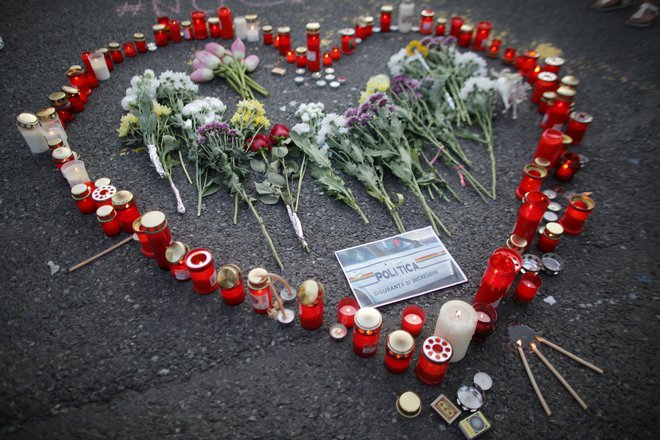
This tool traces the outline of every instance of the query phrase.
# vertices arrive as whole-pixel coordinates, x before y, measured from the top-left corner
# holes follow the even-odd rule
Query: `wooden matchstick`
[[[587,367],[600,374],[603,374],[603,370],[573,354],[564,349],[557,345],[539,336],[536,336],[536,339],[540,342],[547,345],[563,354],[577,362]]]
[[[68,271],[70,273],[81,268],[111,252],[133,240],[133,234],[132,236],[127,237],[118,243],[91,257],[69,268]]]
[[[531,349],[555,376],[566,389],[582,407],[583,409],[587,410],[587,405],[574,390],[557,370],[552,365],[543,354],[539,351],[534,343],[530,343]]]
[[[529,366],[527,361],[526,356],[522,348],[519,340],[517,344],[517,349],[525,369],[529,379],[536,394],[538,399],[540,402],[548,417],[551,415],[551,411],[544,398],[537,384]]]

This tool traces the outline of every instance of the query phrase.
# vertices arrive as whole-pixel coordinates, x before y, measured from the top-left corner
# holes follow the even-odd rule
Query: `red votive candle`
[[[309,71],[314,72],[320,71],[320,24],[317,22],[311,22],[306,24],[307,57],[307,67]]]
[[[423,35],[431,35],[434,29],[433,29],[435,14],[433,10],[428,9],[424,9],[421,13],[420,23],[419,28],[419,33]]]
[[[208,38],[208,33],[205,14],[204,11],[192,11],[190,16],[191,18],[193,28],[194,38],[198,40],[203,40]]]
[[[175,280],[179,282],[187,282],[191,277],[190,272],[185,262],[186,257],[189,251],[189,247],[185,244],[179,241],[174,241],[167,247],[165,255],[167,260],[170,265],[170,271]]]
[[[473,303],[477,303],[481,302],[489,304],[496,308],[514,281],[516,273],[514,262],[509,256],[502,253],[497,253],[490,256],[487,267],[475,296]]]
[[[168,37],[166,32],[165,31],[165,26],[161,24],[157,24],[152,26],[152,29],[154,34],[156,45],[160,47],[166,46],[168,43]]]
[[[363,16],[360,17],[358,17],[355,21],[355,37],[364,40],[367,38],[367,34],[366,23]]]
[[[299,287],[297,293],[299,305],[299,311],[300,323],[302,327],[309,330],[313,330],[319,328],[323,323],[323,314],[324,288],[322,284],[315,280],[305,280]]]
[[[526,193],[530,191],[539,191],[547,174],[547,169],[533,164],[529,164],[524,167],[523,176],[517,189],[516,190],[516,196],[520,201]]]
[[[234,36],[233,21],[233,17],[230,8],[223,6],[218,8],[217,13],[220,20],[221,26],[221,35],[223,39],[230,39]]]
[[[94,213],[97,209],[96,205],[92,199],[91,195],[91,191],[89,187],[83,183],[81,183],[76,185],[71,188],[71,195],[78,208],[81,213],[86,215]]]
[[[353,347],[354,353],[361,357],[368,358],[374,356],[377,350],[378,345],[378,341],[382,323],[382,315],[377,309],[370,307],[365,307],[358,310],[355,315],[354,320]]]
[[[116,64],[122,63],[124,58],[122,53],[120,44],[117,42],[112,42],[108,44],[108,50],[112,59],[113,63]]]
[[[179,22],[176,20],[171,20],[169,23],[169,30],[168,37],[171,41],[175,43],[179,43],[183,41],[183,37],[181,33],[181,28]]]
[[[472,40],[473,30],[473,26],[465,24],[460,29],[460,33],[458,39],[458,46],[463,47],[469,47]]]
[[[142,219],[143,218],[139,217],[133,222],[133,229],[137,235],[141,245],[141,249],[140,250],[142,254],[149,258],[154,258],[154,254],[147,236],[144,231],[144,228],[141,223]]]
[[[531,50],[529,50],[524,52],[521,58],[518,66],[519,72],[524,78],[528,78],[530,74],[534,69],[536,67],[539,56],[538,52]]]
[[[265,25],[261,27],[263,43],[265,45],[272,45],[273,43],[273,29],[271,25]]]
[[[563,226],[556,222],[550,222],[545,225],[543,232],[540,236],[537,245],[538,249],[545,253],[553,252],[559,243],[560,238],[564,231]]]
[[[532,93],[531,97],[531,101],[536,104],[539,104],[544,93],[550,91],[555,91],[558,87],[558,79],[557,75],[551,72],[540,72],[534,84]]]
[[[131,192],[124,190],[115,193],[112,197],[112,205],[117,212],[117,216],[125,232],[132,234],[134,233],[133,226],[134,220],[141,216],[136,204],[134,196]]]
[[[421,333],[425,320],[426,315],[423,309],[420,307],[412,305],[413,306],[407,306],[403,311],[401,328],[409,333],[410,335],[415,336],[419,335]]]
[[[553,128],[558,130],[562,130],[564,125],[568,119],[571,109],[571,105],[576,92],[571,88],[565,86],[561,86],[556,91],[556,96],[551,105],[548,109],[539,125],[544,129]]]
[[[518,249],[514,249],[514,248],[507,245],[496,249],[491,255],[501,254],[509,257],[513,263],[516,274],[522,269],[522,260],[521,253]],[[509,238],[514,237],[519,240],[518,235],[512,234],[513,235]],[[522,243],[523,238],[520,242]],[[510,240],[508,238],[507,242]]]
[[[70,67],[67,71],[67,76],[71,85],[78,88],[81,94],[81,98],[83,99],[83,104],[87,102],[87,96],[91,95],[92,91],[88,83],[88,76],[82,68],[78,64]]]
[[[538,106],[538,112],[541,114],[545,115],[546,112],[549,107],[553,102],[556,96],[556,92],[549,91],[543,93],[539,103]]]
[[[109,237],[116,236],[120,234],[122,230],[121,225],[119,221],[116,217],[116,213],[112,206],[105,205],[100,207],[96,210],[97,219],[101,226],[105,235]]]
[[[355,36],[355,31],[352,29],[343,29],[340,31],[341,39],[341,49],[342,53],[349,55],[354,53],[356,45]]]
[[[227,304],[232,306],[240,304],[245,300],[245,291],[242,279],[242,274],[239,267],[234,264],[228,264],[219,269],[217,277],[217,281],[223,301]]]
[[[106,205],[112,206],[112,198],[117,191],[115,187],[111,185],[96,187],[92,193],[92,198],[98,207],[96,208]]]
[[[474,303],[473,307],[477,313],[478,322],[473,336],[471,342],[478,343],[484,342],[487,337],[495,332],[497,319],[497,314],[495,309],[490,305],[486,303]]]
[[[540,276],[534,273],[530,272],[525,272],[521,277],[516,288],[515,292],[515,296],[516,300],[524,303],[528,303],[533,300],[542,284],[542,280]]]
[[[540,157],[548,160],[552,164],[556,162],[562,150],[562,132],[556,129],[551,129],[551,128],[543,131],[536,149],[534,156],[534,158]]]
[[[444,36],[446,32],[446,25],[447,21],[446,18],[437,18],[436,21],[435,35],[438,36]]]
[[[288,63],[292,63],[296,62],[296,55],[294,51],[293,50],[289,50],[286,54],[286,60]]]
[[[540,74],[542,70],[540,65],[536,65],[529,74],[528,79],[528,83],[533,86],[536,82],[539,74]]]
[[[104,59],[107,67],[110,72],[114,70],[114,65],[112,61],[111,57],[107,48],[102,48],[98,50],[104,55]]]
[[[133,35],[136,48],[138,53],[146,53],[148,50],[146,42],[146,39],[143,33],[134,33]]]
[[[384,360],[385,368],[390,372],[394,374],[401,374],[406,372],[411,362],[415,346],[414,340],[411,334],[404,330],[395,330],[388,335],[386,348],[386,352]]]
[[[296,60],[296,66],[300,68],[303,68],[307,66],[307,48],[305,47],[300,47],[296,48],[295,56]],[[287,62],[288,60],[288,54],[287,56]]]
[[[338,306],[338,322],[344,325],[347,329],[354,327],[354,318],[356,313],[359,308],[358,302],[354,298],[346,297],[339,301]]]
[[[189,251],[185,259],[185,263],[190,273],[193,289],[199,294],[209,294],[213,292],[218,288],[216,271],[213,257],[209,251],[203,248],[199,248]]]
[[[133,42],[125,42],[122,47],[123,47],[124,54],[128,57],[135,57],[136,55],[136,51],[135,46]]]
[[[550,202],[546,195],[539,191],[529,191],[523,198],[522,203],[519,209],[517,220],[512,233],[523,237],[527,242],[527,250],[538,230],[538,226]]]
[[[290,27],[284,26],[277,29],[278,38],[277,39],[278,43],[277,46],[281,55],[285,57],[290,50],[291,50],[291,46]]]
[[[211,38],[220,38],[221,36],[221,28],[219,18],[215,17],[209,17],[207,20],[208,27]]]
[[[330,53],[333,60],[334,61],[336,61],[340,59],[341,57],[341,52],[339,48],[337,47],[333,47]]]
[[[580,235],[583,231],[584,227],[584,223],[595,207],[595,202],[590,197],[582,195],[575,195],[570,198],[568,206],[564,214],[558,221],[564,228],[564,233],[568,235],[575,236]]]
[[[273,47],[277,49],[279,49],[279,36],[275,36],[273,42]]]
[[[333,62],[332,58],[330,53],[326,52],[323,55],[323,65],[324,67],[328,67],[332,66]],[[309,58],[308,61],[309,63]]]
[[[554,73],[557,75],[559,75],[560,70],[563,65],[565,61],[562,57],[558,57],[548,57],[544,59],[544,64],[542,70],[545,71]]]
[[[248,274],[248,292],[250,296],[253,311],[259,314],[266,314],[268,309],[272,307],[272,298],[269,281],[266,270],[262,268],[253,268]]]
[[[571,112],[568,123],[566,128],[565,133],[572,138],[572,145],[580,145],[583,137],[590,124],[593,120],[593,118],[590,114],[583,112]]]
[[[499,57],[499,53],[501,49],[501,40],[497,39],[494,39],[488,49],[487,54],[489,58],[491,58],[495,59]]]
[[[444,380],[453,352],[451,344],[444,338],[437,336],[431,336],[425,340],[422,346],[422,351],[415,369],[416,374],[419,380],[428,385],[435,385],[440,383]]]
[[[52,159],[56,166],[60,172],[62,167],[65,163],[76,159],[75,155],[76,154],[67,147],[57,147],[51,152]]]
[[[89,55],[92,53],[89,51],[85,51],[81,53],[81,59],[85,67],[85,70],[88,76],[88,84],[93,88],[98,86],[98,79],[97,79],[93,69],[89,60]],[[96,85],[92,85],[92,82],[89,81],[92,76]]]
[[[451,18],[450,23],[451,24],[450,29],[449,35],[456,37],[457,39],[459,38],[460,30],[464,23],[464,19],[459,16],[455,16]]]
[[[572,181],[573,177],[580,169],[580,156],[574,153],[566,152],[560,157],[554,176],[558,181],[564,182],[568,182]]]
[[[151,211],[142,216],[141,223],[148,240],[158,266],[164,270],[169,270],[169,263],[164,255],[172,240],[171,233],[167,224],[167,220],[165,214],[159,211]]]
[[[509,48],[505,48],[502,58],[502,63],[508,65],[509,65],[513,64],[516,54],[516,50],[515,48],[507,47]]]
[[[476,32],[472,48],[473,50],[482,51],[486,49],[486,41],[488,38],[492,29],[492,24],[487,21],[482,21],[477,24]]]
[[[85,95],[81,93],[77,87],[73,86],[65,86],[60,89],[64,92],[67,99],[69,101],[71,110],[75,113],[78,113],[84,110],[84,102],[83,98]]]
[[[393,6],[389,5],[383,5],[380,10],[380,24],[381,32],[390,32],[391,25],[392,19]]]

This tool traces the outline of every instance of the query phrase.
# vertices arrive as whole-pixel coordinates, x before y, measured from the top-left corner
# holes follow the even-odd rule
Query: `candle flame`
[[[516,342],[519,347],[522,345],[520,338],[519,340],[518,338],[517,342]]]
[[[531,345],[532,349],[536,349],[536,345],[532,342],[530,342],[530,347]]]

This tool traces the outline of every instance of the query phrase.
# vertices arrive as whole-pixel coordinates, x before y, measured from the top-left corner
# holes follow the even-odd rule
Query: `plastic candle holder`
[[[507,47],[504,51],[502,58],[502,63],[506,65],[510,65],[514,63],[514,60],[516,56],[516,50],[515,48]]]
[[[412,305],[406,307],[403,311],[401,328],[409,333],[410,335],[415,336],[419,335],[421,333],[423,326],[425,322],[426,314],[422,308],[417,306]]]
[[[113,71],[114,69],[114,65],[112,61],[112,59],[107,48],[102,48],[98,50],[103,54],[103,55],[106,65],[109,71]]]
[[[218,272],[217,279],[223,301],[228,305],[232,306],[240,304],[245,300],[245,290],[242,279],[242,274],[239,267],[234,264],[229,264],[220,268]]]
[[[449,35],[456,37],[458,39],[459,37],[461,28],[464,24],[464,18],[459,16],[455,16],[451,18],[450,23],[450,28]]]
[[[490,256],[488,262],[486,270],[482,278],[474,299],[474,303],[484,302],[496,308],[514,281],[516,273],[513,261],[506,255],[499,253]]]
[[[320,65],[321,61],[320,54],[320,26],[318,22],[311,22],[306,24],[307,62],[307,67],[310,72],[316,72],[320,71]]]
[[[524,303],[528,303],[533,300],[542,284],[542,280],[540,276],[534,273],[530,272],[525,272],[521,277],[516,288],[515,292],[515,296],[516,300]]]
[[[433,27],[434,23],[435,13],[433,10],[428,9],[424,9],[421,13],[419,28],[419,33],[423,35],[431,35],[434,31]]]
[[[495,249],[491,255],[501,254],[506,256],[510,258],[514,265],[514,269],[516,274],[517,274],[521,271],[523,263],[521,253],[518,251],[506,246]]]
[[[180,23],[176,20],[171,20],[169,23],[169,29],[168,38],[174,43],[178,43],[182,42],[183,38],[181,34],[181,28]]]
[[[122,231],[120,222],[116,218],[116,213],[112,206],[105,205],[100,207],[96,211],[97,219],[101,226],[103,231],[106,236],[111,237],[119,235]]]
[[[133,36],[136,48],[138,53],[146,53],[148,50],[146,43],[146,39],[143,33],[134,33]]]
[[[374,18],[371,16],[366,16],[364,17],[365,29],[365,37],[369,37],[373,35],[373,30]]]
[[[122,47],[123,47],[124,54],[128,57],[135,57],[136,55],[136,51],[135,46],[133,42],[125,42]]]
[[[551,128],[553,129],[562,130],[564,125],[568,119],[570,114],[572,101],[575,95],[575,90],[561,85],[556,91],[556,96],[552,103],[548,108],[540,124],[541,128],[547,129]]]
[[[345,297],[339,301],[338,306],[338,314],[337,321],[342,324],[347,328],[352,328],[354,325],[354,318],[357,311],[360,308],[358,302],[353,298],[349,297]]]
[[[415,6],[412,0],[402,0],[399,6],[398,15],[398,28],[399,32],[404,33],[410,32],[415,18]]]
[[[221,36],[221,28],[219,18],[215,17],[209,17],[207,20],[208,30],[209,28],[209,33],[211,38],[220,38]]]
[[[262,40],[264,45],[272,45],[273,43],[273,29],[271,25],[266,25],[261,27],[262,35]]]
[[[330,53],[326,52],[323,55],[323,66],[326,67],[331,67],[333,63],[333,61]],[[308,64],[309,62],[309,56],[308,58]]]
[[[360,16],[355,21],[355,37],[364,40],[367,38],[367,34],[366,23],[364,19],[364,17]]]
[[[302,327],[309,330],[313,330],[319,328],[323,323],[323,315],[324,287],[320,282],[313,280],[306,280],[298,287],[297,294],[298,298],[300,323]]]
[[[444,380],[451,359],[453,355],[453,350],[450,342],[443,338],[438,336],[431,336],[425,340],[422,346],[422,351],[415,369],[416,375],[420,381],[428,385],[436,385],[440,383]]]
[[[295,52],[296,66],[299,68],[305,68],[307,65],[307,48],[305,47],[298,47]],[[288,56],[287,54],[287,58],[288,60]]]
[[[175,280],[179,282],[187,282],[191,277],[190,272],[185,262],[186,257],[189,251],[189,247],[185,244],[179,241],[174,241],[167,247],[165,255],[167,260],[170,265],[170,271]]]
[[[380,9],[380,24],[381,32],[390,32],[391,28],[392,19],[393,5],[383,5]]]
[[[574,153],[566,152],[560,157],[554,176],[556,180],[563,182],[568,182],[572,181],[573,177],[580,169],[580,156]]]
[[[71,188],[71,195],[76,205],[81,213],[87,215],[94,213],[97,209],[96,205],[92,199],[91,195],[91,191],[89,187],[83,183],[80,183]]]
[[[544,93],[550,91],[555,91],[558,87],[558,79],[557,75],[551,72],[540,72],[538,76],[534,85],[531,97],[531,101],[536,104],[539,104]]]
[[[234,36],[233,25],[233,17],[230,8],[223,6],[218,8],[217,13],[220,20],[221,26],[221,35],[223,39],[230,39]]]
[[[563,226],[565,234],[573,236],[580,235],[583,231],[584,227],[584,223],[596,206],[594,200],[587,196],[581,195],[575,195],[570,198],[568,206],[563,216],[558,220],[559,224]]]
[[[529,50],[524,52],[522,56],[517,67],[520,73],[524,78],[528,78],[530,74],[534,69],[536,67],[539,56],[538,52],[531,50]]]
[[[192,22],[189,20],[184,20],[181,22],[182,32],[182,37],[183,39],[188,41],[193,40],[194,36],[194,32],[192,26]]]
[[[451,345],[453,352],[450,362],[454,363],[463,359],[466,353],[477,324],[477,313],[471,305],[465,302],[456,300],[448,301],[441,307],[436,324],[434,335],[446,339]]]
[[[562,132],[555,129],[545,129],[541,136],[534,155],[534,158],[541,157],[549,160],[551,164],[557,160],[561,152],[562,146]]]
[[[539,224],[550,202],[546,195],[539,191],[529,191],[524,197],[518,212],[518,216],[512,233],[523,237],[527,242],[527,248],[528,248],[537,232]]]
[[[373,357],[377,350],[379,336],[382,324],[382,315],[377,309],[370,307],[359,308],[355,315],[354,321],[353,348],[354,353],[361,357],[366,358]]]
[[[70,106],[71,111],[74,113],[78,113],[84,110],[84,102],[83,98],[85,95],[81,94],[78,88],[73,86],[67,86],[65,85],[60,88],[65,94]]]
[[[49,151],[49,147],[45,138],[39,126],[39,120],[36,115],[29,113],[20,113],[17,118],[17,127],[24,139],[33,155],[38,155]]]
[[[110,74],[103,55],[100,51],[96,51],[89,54],[88,58],[94,73],[96,77],[99,81],[104,81],[110,78]]]
[[[115,187],[111,185],[96,187],[92,193],[92,197],[97,206],[100,207],[106,205],[112,206],[112,198],[117,191]]]
[[[411,362],[415,346],[414,340],[411,334],[404,330],[395,330],[388,335],[386,347],[386,352],[384,360],[385,369],[394,374],[401,374],[406,372]]]
[[[248,274],[248,290],[251,300],[253,311],[259,314],[266,314],[268,309],[272,306],[272,298],[269,281],[266,270],[262,268],[253,268]]]
[[[492,24],[487,21],[482,21],[477,24],[476,31],[472,48],[473,50],[482,51],[486,50],[486,42],[489,36],[492,29]]]
[[[330,54],[333,61],[338,61],[341,57],[341,52],[339,48],[340,47],[332,47]]]
[[[75,65],[70,67],[67,71],[67,76],[71,85],[79,89],[80,93],[84,95],[83,99],[85,104],[87,101],[87,96],[91,95],[92,92],[89,84],[88,83],[88,77],[82,67],[77,65]]]
[[[435,33],[436,36],[444,36],[446,33],[446,25],[447,21],[446,18],[437,18],[436,22]]]
[[[292,63],[296,62],[296,55],[294,51],[293,50],[289,50],[286,54],[286,60],[288,63]]]
[[[572,145],[580,145],[582,141],[584,135],[590,124],[593,120],[593,118],[590,114],[583,112],[571,112],[565,132],[565,133],[572,138]]]
[[[218,289],[216,269],[213,257],[207,249],[201,248],[189,251],[185,259],[185,264],[189,271],[194,291],[199,294],[203,295],[212,293]]]
[[[487,56],[494,59],[498,58],[501,48],[501,43],[502,43],[500,39],[494,39],[488,48],[487,52]]]
[[[90,180],[83,161],[79,160],[73,160],[67,162],[63,164],[60,170],[64,178],[66,179],[72,189],[77,184],[89,182]]]
[[[247,38],[247,30],[248,30],[246,18],[242,16],[238,16],[234,18],[234,29],[235,35],[237,39],[246,40]]]
[[[458,46],[468,48],[472,41],[473,31],[473,27],[470,25],[464,24],[460,29],[458,40]]]
[[[543,232],[539,238],[537,245],[538,249],[545,253],[549,253],[555,250],[564,231],[563,226],[556,222],[550,222],[545,225]]]
[[[135,232],[133,229],[133,224],[136,218],[140,217],[140,213],[137,207],[134,195],[130,191],[122,190],[114,194],[111,200],[113,206],[117,212],[119,220],[123,227],[124,231],[131,234]]]
[[[120,44],[117,42],[112,42],[108,44],[108,50],[110,54],[112,60],[114,64],[118,64],[122,63],[124,59],[122,53]]]
[[[169,263],[164,254],[172,241],[172,237],[167,222],[165,214],[159,211],[151,211],[142,216],[141,221],[142,227],[149,241],[151,249],[158,266],[164,270],[169,270]]]
[[[355,52],[356,42],[355,31],[352,29],[343,29],[340,31],[341,39],[341,51],[343,54],[350,55]]]
[[[89,55],[92,53],[89,51],[83,51],[81,54],[81,59],[85,67],[85,69],[88,75],[88,82],[90,85],[90,87],[97,87],[98,85],[98,80],[95,75],[91,64],[89,60]],[[94,78],[91,82],[89,77],[90,75],[94,77]]]
[[[155,40],[157,46],[162,47],[168,45],[168,37],[165,31],[165,26],[161,24],[157,24],[152,26],[153,31]]]
[[[291,29],[287,26],[277,28],[278,44],[278,48],[281,56],[285,56],[291,49],[291,38],[290,33]]]
[[[154,254],[147,236],[141,223],[142,219],[143,218],[139,217],[133,222],[133,229],[137,235],[140,242],[141,246],[140,252],[148,258],[154,258]]]
[[[190,16],[193,27],[194,38],[198,40],[203,40],[208,38],[208,33],[205,14],[204,11],[197,10],[191,12]]]
[[[529,164],[524,167],[523,176],[516,191],[516,196],[520,201],[526,193],[530,191],[539,191],[547,174],[547,169],[533,164]]]
[[[487,337],[495,332],[497,320],[497,312],[490,304],[484,303],[474,303],[473,307],[477,313],[478,320],[474,335],[471,342],[478,343],[484,342]]]

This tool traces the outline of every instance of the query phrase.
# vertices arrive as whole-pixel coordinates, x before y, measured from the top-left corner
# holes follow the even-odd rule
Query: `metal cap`
[[[152,30],[155,31],[163,31],[165,28],[166,27],[162,24],[156,24],[152,26]]]
[[[291,28],[288,26],[277,27],[277,33],[280,34],[286,34],[291,32]]]
[[[569,203],[573,208],[579,211],[585,212],[586,211],[590,211],[594,209],[596,205],[594,200],[589,197],[585,195],[581,195],[577,194],[570,198]]]
[[[68,101],[64,92],[60,91],[56,92],[54,92],[49,95],[48,98],[55,106],[66,104]]]
[[[267,33],[272,33],[273,27],[270,25],[265,25],[261,27],[262,31],[262,32]]]
[[[562,85],[568,86],[570,87],[575,88],[579,85],[580,81],[577,77],[572,75],[567,75],[569,76],[564,76],[560,81]]]
[[[96,210],[96,212],[97,218],[99,222],[107,222],[115,218],[116,217],[116,213],[113,207],[109,205],[104,205],[100,207]]]
[[[422,9],[421,16],[424,17],[434,17],[436,12],[430,9],[424,9],[423,11]]]
[[[76,95],[79,95],[80,91],[78,87],[67,85],[62,85],[61,90],[65,93],[67,97],[76,97]]]
[[[88,186],[83,183],[81,183],[74,185],[71,189],[71,194],[74,200],[79,200],[83,199],[89,195],[90,194],[90,190]]]
[[[305,28],[308,33],[319,33],[320,31],[320,24],[317,22],[311,22],[306,24]]]
[[[541,258],[542,266],[545,273],[552,276],[557,275],[560,273],[564,266],[564,262],[562,258],[558,254],[552,253],[545,253]]]
[[[522,271],[526,272],[537,273],[542,269],[542,265],[541,258],[533,254],[523,254],[522,257]]]
[[[64,145],[63,140],[59,137],[55,137],[53,138],[48,140],[47,143],[49,149],[53,150],[60,147]]]
[[[265,275],[268,273],[266,269],[257,267],[251,270],[248,274],[248,284],[254,288],[258,289],[265,287],[268,283],[268,277]]]
[[[548,170],[544,167],[533,164],[529,164],[524,167],[524,174],[532,178],[537,179],[543,179],[547,176]]]
[[[356,313],[354,319],[355,324],[364,330],[374,330],[380,327],[382,323],[382,316],[380,312],[376,309],[372,307],[365,307],[359,309]]]
[[[94,186],[98,188],[98,187],[107,186],[111,185],[111,179],[110,179],[106,177],[105,177],[97,179],[94,183]]]
[[[52,154],[52,158],[56,160],[62,160],[66,159],[70,157],[72,153],[71,149],[66,147],[60,147],[53,150]]]
[[[404,355],[410,353],[414,348],[414,339],[410,333],[404,330],[395,330],[388,335],[387,342],[387,348],[396,354]]]
[[[152,211],[147,213],[142,216],[142,226],[147,230],[156,229],[160,227],[165,221],[166,223],[166,218],[165,214],[159,211]],[[96,188],[95,192],[99,189],[100,188]],[[106,186],[101,188],[107,188]]]
[[[118,42],[113,42],[115,41],[108,43],[108,48],[111,50],[119,50],[121,46],[120,45]]]
[[[547,91],[542,94],[542,100],[549,101],[554,100],[556,97],[556,93],[552,91]]]
[[[473,26],[468,24],[461,25],[460,32],[472,32],[473,28]]]
[[[134,198],[133,194],[129,191],[125,190],[121,190],[114,194],[112,198],[112,204],[116,206],[124,205],[130,203]]]
[[[549,66],[560,67],[565,63],[565,62],[564,58],[556,56],[552,56],[554,57],[548,57],[544,59],[544,64]]]
[[[590,124],[593,120],[593,116],[587,113],[583,112],[575,112],[571,113],[570,117],[577,122],[584,124]]]
[[[374,17],[372,16],[364,16],[363,18],[365,22],[368,26],[371,25],[373,25],[374,21]]]
[[[411,391],[407,391],[402,394],[398,397],[396,404],[397,411],[403,416],[409,418],[413,418],[417,416],[421,411],[421,398],[415,393]]]
[[[336,340],[341,340],[345,338],[347,334],[348,330],[347,329],[343,324],[339,323],[336,323],[331,325],[329,329],[329,333],[332,338]]]
[[[383,12],[389,13],[393,12],[393,6],[391,5],[383,5],[382,7],[381,5],[380,11]]]
[[[39,110],[39,111],[35,113],[39,120],[46,122],[52,119],[58,118],[55,109],[52,107],[46,107],[46,108]]]
[[[256,22],[258,18],[258,15],[256,14],[247,14],[249,15],[245,15],[246,22]]]
[[[558,96],[561,96],[569,98],[575,97],[576,93],[575,89],[565,86],[560,86],[557,90],[556,92]]]
[[[18,125],[24,128],[31,128],[37,125],[38,123],[38,118],[34,114],[28,113],[22,113],[18,115],[17,120]]]
[[[295,51],[297,55],[305,55],[307,53],[307,49],[308,48],[300,46],[302,47],[296,47]]]
[[[340,29],[340,35],[345,36],[354,36],[355,34],[355,30],[350,28]]]
[[[144,41],[145,39],[145,35],[142,33],[134,33],[133,36],[135,41]]]
[[[549,233],[553,236],[558,237],[562,235],[564,231],[564,229],[562,225],[556,222],[550,222],[545,225],[545,231]]]
[[[187,245],[179,241],[175,241],[169,245],[165,252],[165,257],[167,261],[171,264],[175,264],[180,263],[188,252],[189,248]]]
[[[548,82],[553,82],[557,81],[558,78],[556,74],[552,72],[545,71],[538,73],[537,80],[540,80]]]
[[[192,25],[191,21],[189,20],[184,20],[181,22],[181,26],[185,28],[187,27],[191,27]]]
[[[217,277],[217,281],[221,288],[226,289],[231,289],[237,286],[241,282],[242,274],[239,267],[234,264],[229,264],[224,266],[219,269]]]
[[[212,24],[219,24],[220,22],[218,17],[210,17],[207,19],[207,23]],[[246,21],[250,21],[248,20],[247,19],[247,15],[246,17]],[[256,21],[256,17],[255,15],[255,19]]]
[[[536,157],[534,160],[534,165],[541,167],[546,169],[546,173],[551,164],[550,160],[547,159],[542,157]]]
[[[315,303],[317,299],[322,301],[324,292],[322,284],[314,280],[305,280],[298,288],[297,292],[298,298],[300,303],[304,305],[311,305]]]

